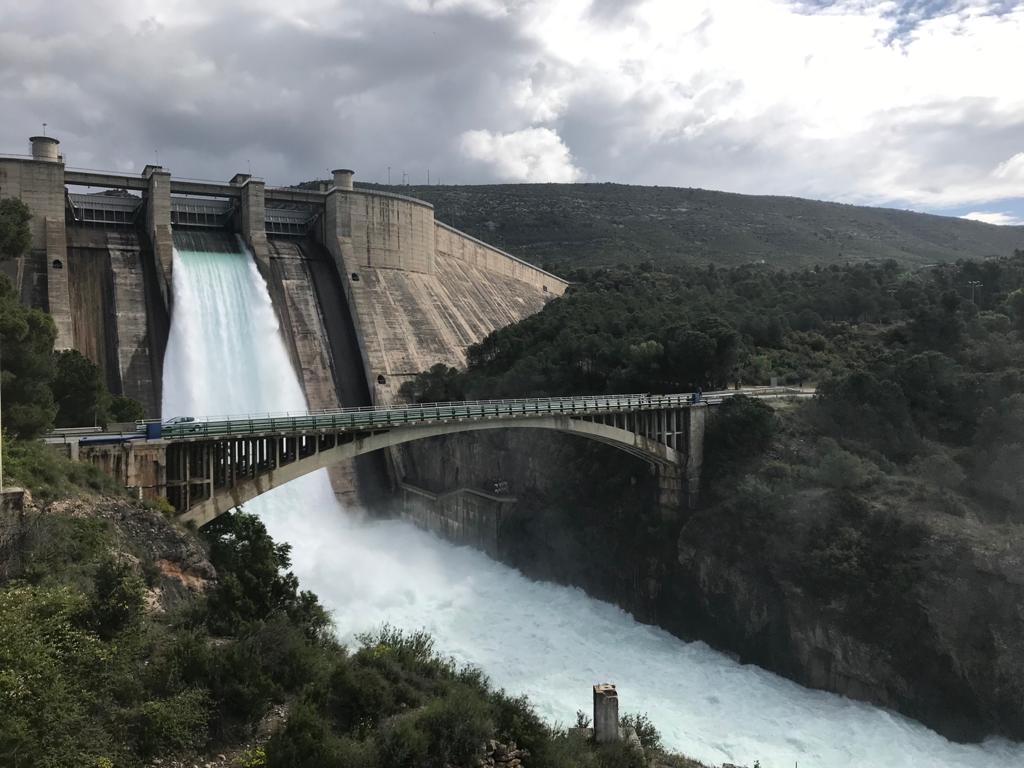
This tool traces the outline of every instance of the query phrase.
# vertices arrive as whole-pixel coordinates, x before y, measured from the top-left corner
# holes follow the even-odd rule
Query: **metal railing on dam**
[[[810,397],[813,393],[805,389],[786,387],[762,387],[704,393],[695,401],[695,393],[661,395],[635,394],[492,400],[413,404],[390,408],[368,407],[338,409],[296,413],[259,414],[239,416],[227,416],[191,421],[171,421],[161,424],[160,438],[168,440],[246,435],[292,434],[304,432],[344,432],[448,420],[502,418],[519,416],[576,415],[689,407],[697,403],[713,405],[738,395],[769,399]]]

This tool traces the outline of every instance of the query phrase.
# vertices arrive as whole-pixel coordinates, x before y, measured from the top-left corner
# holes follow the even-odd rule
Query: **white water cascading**
[[[576,589],[535,582],[473,550],[452,546],[403,522],[366,519],[338,506],[324,472],[314,473],[250,502],[246,509],[261,516],[274,538],[292,544],[294,569],[304,588],[314,590],[333,614],[339,635],[344,641],[387,622],[408,629],[426,628],[435,638],[438,649],[482,668],[497,686],[528,695],[543,715],[553,722],[571,723],[577,709],[589,710],[592,683],[616,682],[624,711],[646,711],[662,732],[666,745],[708,763],[752,764],[756,758],[766,768],[933,768],[1006,768],[1024,766],[1024,745],[993,739],[981,745],[956,745],[903,716],[830,694],[808,690],[753,666],[741,665],[699,643],[685,643],[657,628],[638,624],[627,614]],[[164,368],[163,415],[207,416],[304,409],[305,401],[282,340],[267,289],[248,253],[176,251],[174,259],[174,309]]]

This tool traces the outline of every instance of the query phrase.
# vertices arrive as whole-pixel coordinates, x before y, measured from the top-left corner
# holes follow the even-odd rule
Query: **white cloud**
[[[157,149],[176,174],[229,176],[250,162],[275,184],[299,181],[336,165],[355,165],[362,180],[384,180],[389,165],[424,180],[427,168],[449,182],[588,179],[710,188],[947,210],[1002,208],[1004,199],[1024,197],[1024,92],[1018,82],[1024,63],[1024,4],[992,0],[902,3],[879,0],[738,0],[376,0],[369,2],[242,0],[100,0],[44,4],[0,0],[0,104],[0,151],[24,151],[25,140],[45,120],[73,162],[109,167],[133,157],[141,167]]]
[[[1001,212],[995,212],[977,211],[964,214],[961,218],[974,220],[990,224],[1007,226],[1020,226],[1024,225],[1024,220],[1012,214]]]
[[[1024,152],[1019,152],[1005,162],[999,164],[992,175],[999,180],[1007,180],[1013,183],[1024,185]]]
[[[812,13],[784,0],[747,0],[734,2],[650,0],[636,4],[628,20],[609,24],[586,13],[587,1],[536,4],[524,27],[543,44],[550,58],[563,63],[564,81],[547,85],[558,90],[558,119],[571,120],[575,111],[585,113],[589,124],[579,129],[608,133],[594,154],[579,150],[577,133],[560,132],[583,168],[598,177],[667,184],[691,184],[754,192],[782,192],[866,202],[895,201],[937,207],[1024,195],[1024,175],[992,172],[1009,155],[1024,148],[1024,94],[1016,83],[1024,62],[1024,3],[1005,13],[994,13],[995,5],[981,0],[957,3],[945,11],[907,15],[889,0],[855,0]],[[632,168],[614,161],[623,156],[635,161]],[[542,91],[533,90],[534,102],[546,103]]]
[[[557,133],[549,128],[529,128],[509,133],[495,133],[488,130],[469,130],[461,135],[459,145],[465,156],[490,168],[496,179],[504,181],[535,182],[569,182],[578,180],[582,174],[574,164],[569,150]]]

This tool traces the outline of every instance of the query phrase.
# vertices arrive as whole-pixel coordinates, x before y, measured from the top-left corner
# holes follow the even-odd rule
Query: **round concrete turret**
[[[53,137],[43,136],[32,136],[30,140],[33,159],[52,162],[56,162],[60,160],[58,149],[59,141]]]
[[[348,190],[353,190],[353,181],[354,171],[349,169],[336,169],[332,171],[334,186],[341,189]]]

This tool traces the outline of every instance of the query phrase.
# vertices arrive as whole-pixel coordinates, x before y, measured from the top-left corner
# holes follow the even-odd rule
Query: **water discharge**
[[[528,695],[550,721],[571,722],[577,709],[587,709],[593,682],[616,682],[625,711],[647,711],[662,732],[667,745],[708,763],[732,762],[750,765],[757,758],[765,768],[913,767],[1004,768],[1024,766],[1024,745],[994,739],[980,745],[954,745],[917,723],[887,711],[801,687],[755,667],[741,665],[699,643],[685,643],[575,589],[534,582],[472,550],[451,546],[403,522],[371,520],[339,507],[323,472],[293,482],[246,505],[262,518],[275,538],[292,544],[295,573],[332,610],[340,637],[347,639],[386,622],[409,629],[426,628],[445,652],[482,668],[499,687]],[[181,251],[175,253],[174,276],[175,303],[165,365],[163,414],[196,416],[304,409],[305,402],[281,338],[266,287],[248,254]]]

